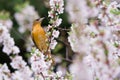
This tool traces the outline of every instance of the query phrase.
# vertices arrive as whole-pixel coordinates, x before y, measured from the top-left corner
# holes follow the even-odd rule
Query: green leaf
[[[119,47],[119,43],[115,42],[114,41],[114,46],[117,47]]]
[[[91,32],[90,35],[91,37],[95,37],[97,35],[93,32]]]
[[[26,7],[29,3],[30,2],[26,2],[23,4],[17,4],[14,9],[16,12],[21,12],[22,9]]]
[[[10,16],[9,12],[3,11],[1,11],[0,14],[0,19],[5,20],[9,19],[10,17]]]
[[[106,49],[105,48],[104,52],[107,57],[108,55],[108,50]]]
[[[116,9],[112,9],[111,8],[110,13],[117,15],[120,15],[120,10]]]

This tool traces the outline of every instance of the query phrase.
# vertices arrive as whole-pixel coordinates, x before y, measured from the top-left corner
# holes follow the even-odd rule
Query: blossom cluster
[[[51,10],[47,13],[49,14],[48,17],[50,17],[50,22],[48,23],[50,23],[48,26],[48,29],[46,30],[51,32],[50,35],[49,34],[48,32],[49,37],[51,35],[53,37],[50,37],[50,47],[52,49],[54,49],[57,44],[57,40],[56,42],[55,38],[58,38],[60,32],[54,28],[56,28],[56,27],[60,26],[60,25],[62,21],[61,17],[60,19],[59,16],[59,15],[63,13],[64,7],[63,9],[64,4],[63,0],[50,0],[49,5],[50,3],[50,8]]]
[[[2,24],[5,25],[5,28],[6,26],[9,31],[11,29],[13,24],[11,20],[9,19],[5,20],[0,20],[0,23],[4,23]]]
[[[13,80],[34,80],[34,77],[32,76],[33,72],[32,71],[25,61],[23,60],[21,56],[17,55],[15,57],[11,57],[12,62],[9,64],[11,65],[14,70],[15,68],[15,72],[13,73],[11,73],[10,79]]]
[[[39,18],[38,13],[36,12],[34,7],[26,3],[26,6],[25,4],[24,9],[23,7],[20,11],[15,13],[14,16],[20,27],[19,26],[19,30],[22,34],[23,33],[28,30],[29,31],[31,31],[33,22],[35,19]]]
[[[18,47],[16,46],[15,45],[14,39],[12,38],[11,37],[9,33],[9,29],[8,31],[7,27],[3,26],[5,25],[0,24],[0,44],[4,45],[3,46],[3,52],[4,52],[8,55],[12,54],[10,53],[17,54],[20,52],[20,51]]]
[[[9,12],[5,11],[0,11],[0,24],[1,22],[4,26],[5,24],[5,26],[9,31],[11,29],[13,24],[11,18],[10,20],[10,16]]]
[[[10,37],[9,30],[4,25],[0,24],[0,43],[2,44],[3,42],[3,52],[4,52],[8,55],[9,55],[10,58],[12,62],[10,64],[13,69],[17,69],[18,70],[13,73],[12,74],[8,67],[6,63],[5,63],[2,65],[0,65],[0,72],[1,76],[0,74],[0,80],[4,80],[2,79],[7,80],[22,80],[20,79],[24,80],[28,80],[26,79],[32,80],[34,79],[27,78],[31,76],[30,70],[29,67],[26,66],[26,62],[22,59],[22,57],[17,54],[20,52],[20,51],[18,47],[16,46],[15,45],[14,39]],[[13,56],[10,56],[10,54],[14,54],[14,58]],[[26,71],[27,69],[28,71],[27,72],[29,73],[26,73]],[[28,75],[23,75],[26,74]]]
[[[51,66],[52,62],[52,60],[50,60],[37,49],[33,48],[32,52],[31,53],[32,55],[30,59],[31,67],[32,70],[34,74],[33,75],[35,79],[42,80],[47,80],[45,79],[51,80],[49,79],[54,80],[59,80],[57,79],[62,80],[67,80],[70,78],[66,76],[65,78],[63,74],[61,71],[57,71],[56,73],[53,72],[51,68],[52,64]]]
[[[70,31],[68,39],[69,41],[73,51],[77,53],[73,61],[75,62],[70,66],[70,70],[74,75],[74,80],[119,80],[120,67],[119,63],[120,47],[120,41],[119,32],[120,22],[118,18],[120,17],[119,8],[120,3],[119,5],[117,2],[110,2],[110,4],[108,4],[104,1],[99,0],[91,3],[97,5],[94,7],[98,8],[97,15],[94,15],[98,18],[97,19],[93,17],[93,19],[92,20],[88,20],[90,18],[84,18],[87,19],[89,23],[85,24],[84,22],[78,21],[73,24],[71,28],[71,33]],[[72,15],[76,16],[82,14],[73,14],[72,12]],[[81,75],[81,76],[75,73],[79,71]],[[86,75],[82,75],[84,72]],[[70,14],[69,11],[68,13]],[[82,72],[81,70],[82,68]],[[87,74],[87,77],[86,76]]]
[[[99,6],[101,10],[99,15],[98,16],[98,17],[102,22],[104,25],[106,22],[106,26],[109,26],[113,27],[114,31],[116,29],[120,30],[119,26],[120,22],[119,24],[120,20],[117,18],[120,18],[119,13],[120,15],[119,7],[120,9],[120,4],[119,4],[115,1],[113,2],[108,5],[105,3],[102,4],[104,5],[99,5]],[[115,25],[117,26],[114,26]]]
[[[89,7],[87,3],[89,3],[85,0],[75,0],[77,1],[71,0],[65,0],[67,1],[66,4],[66,8],[65,8],[68,13],[69,17],[68,17],[70,22],[85,23],[87,23],[89,18],[94,17],[96,17],[97,16],[99,12],[99,8],[95,7],[94,4],[91,3],[95,0],[87,0],[91,2],[89,2],[90,4],[90,5]]]
[[[50,60],[37,49],[35,48],[34,47],[31,53],[30,61],[29,65],[30,65],[29,67],[22,57],[17,54],[13,56],[10,56],[11,60],[11,64],[10,62],[11,67],[16,71],[12,72],[10,71],[6,63],[0,65],[0,80],[4,80],[2,79],[7,80],[37,80],[35,79],[40,80],[59,80],[57,79],[62,80],[70,80],[71,78],[69,74],[63,75],[62,71],[58,71],[55,73],[52,69],[51,65],[52,61]]]
[[[52,64],[52,61],[46,62],[45,61],[45,56],[42,54],[44,53],[42,53],[37,49],[32,51],[34,52],[30,54],[32,54],[31,60],[30,58],[31,66],[31,67],[34,72],[34,74],[37,74],[38,75],[42,73],[47,73],[45,72],[49,69],[51,62]]]
[[[11,74],[9,69],[8,68],[7,64],[5,63],[2,65],[0,65],[0,72],[1,76],[0,74],[0,80],[4,80],[2,79],[6,80],[10,80],[10,76]]]

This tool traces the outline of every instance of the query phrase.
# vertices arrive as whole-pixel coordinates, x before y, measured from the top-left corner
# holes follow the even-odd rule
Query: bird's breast
[[[41,28],[39,27],[40,28],[33,29],[32,34],[33,39],[35,44],[39,49],[40,51],[45,52],[47,51],[47,46],[46,39],[47,39],[45,31]]]

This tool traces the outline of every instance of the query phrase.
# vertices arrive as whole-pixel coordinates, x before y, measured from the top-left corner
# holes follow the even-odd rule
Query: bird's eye
[[[39,18],[35,20],[37,21],[41,20],[39,19]]]

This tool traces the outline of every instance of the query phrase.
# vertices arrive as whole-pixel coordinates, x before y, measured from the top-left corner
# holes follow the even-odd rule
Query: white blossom
[[[38,14],[35,10],[33,6],[29,5],[26,5],[20,12],[15,13],[15,15],[14,16],[18,23],[20,27],[19,26],[19,30],[22,34],[23,33],[27,30],[31,31],[33,22],[35,19],[39,18]]]
[[[120,72],[119,70],[120,68],[118,60],[119,60],[119,50],[120,52],[119,43],[120,38],[119,35],[119,28],[115,29],[114,27],[119,26],[120,21],[118,19],[120,16],[115,14],[111,13],[111,10],[112,8],[117,9],[117,7],[116,6],[120,5],[116,2],[110,2],[109,6],[108,4],[107,4],[103,1],[101,4],[100,1],[98,5],[99,7],[99,15],[95,15],[100,19],[100,24],[98,24],[97,19],[93,20],[93,22],[89,22],[89,24],[85,24],[82,22],[76,21],[76,22],[73,26],[72,24],[71,30],[69,34],[68,40],[70,43],[71,47],[73,51],[78,53],[79,54],[75,54],[75,58],[73,64],[70,65],[70,68],[71,74],[72,72],[75,77],[72,79],[79,80],[92,80],[96,79],[103,80],[115,80],[116,78],[120,79],[120,78],[116,77],[117,76],[118,76]],[[82,75],[83,73],[88,74],[87,77],[87,79],[83,74],[83,76],[79,76],[77,72],[79,71],[80,72],[77,67],[78,67],[79,64],[79,69],[82,69],[84,72],[80,75]],[[77,61],[76,58],[76,57],[78,57]],[[89,15],[90,17],[93,15]],[[88,77],[92,77],[90,78],[88,78]],[[75,17],[77,17],[76,15]],[[105,8],[107,9],[104,9]]]
[[[54,49],[57,44],[56,40],[52,40],[50,44],[50,48],[53,49]]]
[[[120,20],[118,19],[120,16],[115,13],[120,10],[117,9],[120,7],[120,5],[115,1],[111,2],[108,6],[107,4],[107,8],[106,5],[103,5],[103,7],[106,7],[106,14],[104,16],[104,10],[100,12],[102,13],[100,13],[98,19],[99,17],[102,21],[102,23],[106,24],[108,26],[112,26],[120,23]]]
[[[15,69],[20,69],[25,67],[26,66],[26,62],[23,60],[21,56],[14,56],[16,57],[12,58],[12,62],[9,64]]]
[[[13,24],[13,22],[9,19],[5,20],[0,20],[0,24],[1,22],[4,26],[5,24],[5,27],[9,30],[12,28]]]
[[[13,54],[20,52],[19,48],[16,46],[14,46],[13,49]]]
[[[19,48],[16,46],[15,45],[14,39],[10,37],[9,31],[8,30],[5,26],[1,25],[0,26],[0,32],[1,30],[0,35],[0,44],[1,42],[4,46],[3,48],[3,52],[4,52],[8,55],[12,53],[17,54],[20,52]]]
[[[63,9],[64,4],[63,0],[50,0],[50,3],[49,1],[51,9],[56,10],[59,14],[63,13],[64,7]]]
[[[59,71],[55,73],[58,75],[56,76],[61,77],[62,76],[62,72],[60,71]]]
[[[48,65],[46,65],[45,59],[43,53],[42,53],[37,49],[34,53],[31,58],[31,68],[33,71],[33,73],[34,71],[36,75],[46,71],[48,69]],[[39,56],[38,57],[38,55],[39,55]]]
[[[69,67],[70,72],[73,76],[73,80],[93,80],[93,75],[92,77],[93,73],[92,75],[92,70],[88,67],[81,61],[79,60],[79,56],[76,56],[74,59],[73,65],[72,63]],[[86,78],[86,76],[87,76],[87,77]]]
[[[54,30],[52,34],[53,36],[53,37],[57,38],[59,36],[60,32],[58,30]]]
[[[51,30],[49,29],[54,29],[56,27],[60,26],[61,22],[62,24],[62,20],[63,19],[59,18],[59,14],[62,14],[64,10],[64,1],[62,0],[51,0],[49,1],[50,9],[51,9],[48,13],[48,17],[50,17],[50,25],[48,25],[48,27],[47,31]],[[52,33],[51,36],[52,36],[49,43],[50,43],[49,47],[50,45],[50,49],[54,49],[57,44],[56,40],[53,39],[56,38],[59,36],[59,31],[54,30],[50,33]]]
[[[87,5],[87,1],[85,0],[75,0],[77,1],[71,0],[66,0],[66,7],[65,8],[68,13],[69,17],[68,17],[70,22],[74,22],[87,23],[88,22],[88,18],[90,18],[94,17],[98,15],[99,11],[97,7],[94,7],[90,6],[90,7]],[[90,4],[94,5],[94,2],[93,4],[91,0]]]
[[[60,25],[62,21],[62,19],[61,18],[57,18],[53,23],[53,26],[56,27]]]
[[[12,80],[34,80],[34,77],[33,79],[32,74],[33,74],[29,67],[25,67],[20,70],[16,71],[13,73],[12,74]]]
[[[1,66],[0,67],[0,79],[3,80],[11,80],[11,74],[9,69],[8,68],[7,64],[5,63]]]
[[[49,17],[53,18],[54,16],[54,14],[52,10],[48,12],[48,17]]]

